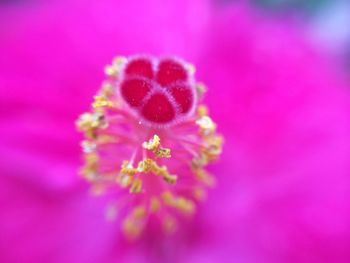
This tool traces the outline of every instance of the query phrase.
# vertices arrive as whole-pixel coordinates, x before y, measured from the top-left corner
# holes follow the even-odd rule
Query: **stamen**
[[[151,139],[147,142],[145,142],[142,144],[143,148],[147,149],[152,151],[159,147],[160,143],[160,139],[158,135],[155,134],[152,139]]]
[[[212,176],[207,172],[204,169],[200,168],[196,168],[198,169],[194,169],[194,174],[195,172],[196,177],[199,181],[204,183],[206,185],[210,187],[212,187],[214,186],[216,182],[213,176]]]
[[[172,184],[176,183],[177,177],[178,176],[174,175],[169,174],[169,173],[166,166],[160,166],[153,160],[149,158],[146,159],[142,161],[140,161],[137,170],[141,173],[153,173],[153,174],[158,176],[163,177],[164,181],[165,181],[170,184]]]
[[[159,199],[156,197],[151,197],[150,202],[150,209],[151,213],[157,213],[160,209],[161,205]]]
[[[96,143],[86,140],[82,141],[81,145],[83,149],[83,152],[86,153],[90,153],[94,152],[94,149],[95,151],[97,145],[96,144]]]
[[[154,152],[157,158],[169,158],[171,157],[171,153],[170,149],[164,148],[158,148],[157,150],[156,148]]]
[[[122,165],[121,173],[124,174],[132,176],[136,174],[137,173],[137,169],[133,168],[133,167],[128,161],[124,161]]]
[[[181,197],[175,197],[169,192],[164,192],[162,196],[164,202],[167,206],[175,208],[181,212],[184,213],[191,214],[194,212],[195,208],[195,207],[194,203],[190,200],[186,198],[179,196]]]
[[[207,88],[206,87],[203,83],[197,83],[196,88],[196,90],[198,98],[202,99],[203,98],[205,93],[207,92]]]
[[[135,239],[140,235],[142,230],[144,226],[144,217],[146,213],[145,208],[142,206],[136,206],[131,212],[124,220],[122,225],[122,229],[127,238],[131,240]]]
[[[143,148],[144,148],[151,151],[155,154],[157,158],[170,158],[171,156],[171,150],[167,148],[164,148],[160,147],[160,140],[159,136],[155,134],[152,139],[151,139],[147,142],[145,142],[142,144]]]
[[[201,132],[205,135],[213,134],[212,133],[216,131],[216,126],[213,122],[210,117],[206,116],[202,116],[201,118],[196,121],[196,122],[199,126],[201,128]]]
[[[105,74],[110,77],[116,77],[118,73],[117,68],[113,66],[107,66],[105,69]]]
[[[140,193],[142,189],[142,183],[141,179],[137,178],[139,179],[135,179],[132,183],[130,189],[130,193]]]
[[[87,138],[91,138],[91,139],[96,137],[95,131],[99,128],[103,129],[107,128],[108,124],[105,121],[105,117],[103,113],[99,112],[96,112],[92,114],[90,113],[85,113],[81,115],[77,122],[77,126],[79,130],[84,131]]]
[[[114,59],[113,64],[105,67],[105,73],[108,77],[115,78],[117,77],[120,72],[120,67],[126,62],[126,58],[122,57],[118,57]]]
[[[92,107],[96,109],[99,108],[105,108],[103,107],[111,108],[113,107],[113,103],[111,101],[104,97],[100,96],[95,96],[94,98],[95,100],[92,105]]]

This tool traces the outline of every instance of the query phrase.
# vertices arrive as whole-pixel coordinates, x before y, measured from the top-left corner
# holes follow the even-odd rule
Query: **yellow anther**
[[[183,197],[174,197],[172,193],[168,191],[167,191],[162,194],[162,198],[165,205],[175,208],[184,213],[188,213],[189,214],[193,213],[195,209],[195,204],[190,200]]]
[[[126,57],[118,56],[120,57],[115,57],[113,60],[113,65],[114,65],[119,68],[121,66],[127,62],[127,58]]]
[[[122,57],[118,57],[114,59],[112,65],[109,65],[105,67],[105,74],[109,77],[113,78],[117,77],[120,71],[122,65],[126,62],[126,58]]]
[[[193,169],[197,169],[203,167],[207,165],[209,161],[207,155],[203,153],[202,152],[199,156],[192,159],[192,167]]]
[[[170,184],[174,184],[176,181],[178,176],[169,174],[169,173],[166,167],[164,166],[158,166],[158,164],[153,160],[149,158],[147,158],[139,162],[137,169],[138,172],[143,173],[152,173],[158,176],[159,176],[163,177],[164,181],[165,181]]]
[[[171,206],[173,205],[175,201],[174,196],[170,193],[172,192],[167,191],[163,193],[162,196],[163,201],[166,205]]]
[[[144,225],[144,219],[146,215],[146,210],[144,206],[142,205],[138,205],[140,206],[135,207],[130,213],[124,220],[122,225],[122,229],[127,238],[132,239],[134,239],[138,237],[143,229]]]
[[[109,108],[113,107],[113,103],[111,101],[104,97],[100,96],[95,96],[94,98],[94,102],[92,103],[92,107],[96,109],[98,108],[102,108],[106,107]]]
[[[104,82],[100,91],[100,95],[103,97],[107,98],[113,95],[114,93],[114,89],[112,84],[111,83],[105,82],[105,84]]]
[[[153,171],[154,161],[152,159],[148,158],[147,158],[143,160],[138,163],[137,171],[141,173],[148,173],[152,171]]]
[[[146,210],[144,206],[140,205],[140,206],[135,207],[132,212],[132,214],[131,214],[133,218],[138,219],[143,219],[146,215]]]
[[[210,175],[207,171],[201,168],[199,168],[194,170],[194,174],[195,174],[197,179],[201,182],[202,182],[208,186],[212,187],[213,186],[215,185],[216,181],[214,177]]]
[[[84,153],[91,153],[95,151],[96,147],[96,143],[91,141],[85,140],[81,142],[81,146],[83,150]]]
[[[151,151],[155,154],[157,158],[170,158],[171,156],[171,150],[167,148],[164,148],[160,147],[160,140],[159,136],[155,134],[148,142],[144,142],[142,145],[143,148]]]
[[[98,155],[95,153],[88,153],[90,154],[85,154],[85,157],[86,165],[91,166],[95,166],[99,159]]]
[[[137,169],[132,166],[132,164],[131,164],[127,161],[123,161],[121,168],[121,169],[120,173],[125,175],[129,175],[131,176],[135,175],[138,171]]]
[[[129,175],[125,174],[119,174],[117,178],[117,182],[122,188],[126,188],[130,186],[133,180],[133,177]]]
[[[183,197],[176,198],[176,199],[174,207],[178,209],[180,211],[184,213],[190,214],[194,213],[195,209],[195,204],[190,200]]]
[[[177,176],[175,175],[165,174],[163,177],[164,180],[169,184],[175,184],[177,180]]]
[[[138,222],[137,222],[132,218],[127,218],[123,221],[122,226],[122,230],[127,238],[131,240],[134,240],[139,237],[143,228],[142,226],[143,225]]]
[[[197,83],[196,87],[197,95],[199,99],[203,98],[204,95],[207,91],[207,89],[205,85],[201,83]]]
[[[97,112],[92,114],[91,125],[94,128],[106,128],[107,124],[105,120],[105,116],[104,114],[100,112]]]
[[[129,192],[132,193],[140,193],[142,189],[142,180],[138,178],[139,179],[133,180],[133,181],[130,187]]]
[[[150,201],[150,212],[153,213],[157,213],[159,211],[160,207],[160,202],[158,198],[156,197],[152,197]]]
[[[196,69],[194,65],[190,63],[186,63],[186,66],[185,64],[187,71],[188,69],[188,71],[190,75],[194,75],[196,71]]]
[[[196,123],[201,129],[202,134],[203,132],[203,135],[208,135],[214,133],[216,129],[216,125],[209,116],[204,116],[200,118],[196,121]]]
[[[206,136],[204,137],[204,141],[206,144],[206,146],[201,148],[200,150],[200,154],[192,160],[192,167],[193,169],[197,169],[205,166],[210,162],[216,160],[221,153],[222,151],[223,138],[221,136],[213,135],[209,135],[211,136]]]
[[[160,144],[160,140],[159,136],[155,134],[148,142],[144,142],[142,145],[142,147],[148,150],[151,150],[152,151],[158,148]]]
[[[208,108],[204,105],[199,105],[197,109],[197,113],[198,117],[203,117],[208,115]]]
[[[165,181],[170,184],[172,184],[176,183],[177,177],[176,175],[172,175],[170,174],[165,166],[159,167],[154,161],[153,169],[153,173],[156,175],[163,177],[164,181]]]
[[[95,181],[97,177],[97,170],[99,158],[97,154],[93,152],[84,155],[85,163],[83,167],[81,168],[80,173],[86,180],[91,181]]]
[[[161,166],[159,166],[154,162],[153,161],[152,171],[155,175],[164,177],[165,176],[168,174],[167,169],[165,166],[159,167]]]
[[[85,132],[86,137],[91,138],[95,138],[96,136],[96,129],[99,128],[103,129],[107,127],[107,123],[106,123],[104,114],[100,112],[96,112],[92,114],[90,113],[85,113],[80,116],[76,123],[78,129]]]
[[[86,170],[95,171],[97,167],[97,163],[99,160],[99,158],[97,154],[95,153],[89,153],[84,155],[85,163],[85,165],[83,169]]]
[[[222,151],[223,138],[220,136],[214,135],[212,136],[211,136],[204,138],[204,140],[208,146],[201,149],[202,153],[205,155],[208,160],[209,161],[216,160],[221,153]]]
[[[121,168],[120,173],[117,178],[117,182],[122,188],[126,188],[130,186],[133,180],[133,176],[137,173],[137,169],[136,169],[127,161],[123,161]]]
[[[76,127],[77,126],[79,130],[86,131],[87,129],[91,129],[92,125],[92,120],[93,118],[91,113],[83,113],[79,118],[76,123]]]
[[[155,149],[154,152],[157,158],[170,158],[171,156],[171,150],[167,148],[157,148],[159,149]]]
[[[113,78],[117,76],[118,74],[118,68],[114,65],[109,65],[105,67],[105,74],[109,77]]]

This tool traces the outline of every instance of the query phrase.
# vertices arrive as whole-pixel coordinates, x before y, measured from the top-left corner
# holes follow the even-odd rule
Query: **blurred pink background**
[[[349,31],[346,26],[350,12],[346,1],[321,1],[323,6],[303,5],[301,1],[214,1],[205,0],[95,1],[90,0],[56,1],[0,1],[0,263],[26,262],[83,262],[223,262],[350,262],[350,168],[350,143],[348,53]],[[79,114],[88,110],[93,96],[103,80],[103,68],[117,55],[148,53],[156,56],[177,55],[196,65],[198,79],[209,87],[206,101],[225,141],[223,156],[211,169],[219,181],[216,189],[210,191],[208,201],[201,206],[192,223],[184,226],[173,236],[165,237],[152,228],[137,242],[129,243],[120,234],[120,225],[104,220],[105,198],[95,198],[90,195],[88,185],[76,174],[81,164],[80,136],[75,129],[74,123]]]

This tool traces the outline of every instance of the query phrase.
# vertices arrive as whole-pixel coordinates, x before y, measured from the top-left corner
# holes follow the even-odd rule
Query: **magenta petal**
[[[191,261],[205,262],[217,257],[228,263],[231,250],[232,261],[241,262],[347,262],[350,258],[347,247],[350,242],[349,166],[350,146],[350,114],[348,84],[343,81],[340,74],[332,69],[332,64],[316,53],[298,37],[297,32],[284,25],[275,25],[260,18],[250,17],[238,10],[232,9],[227,15],[217,19],[210,31],[209,39],[221,39],[209,42],[199,63],[198,72],[203,72],[202,78],[209,87],[208,99],[212,112],[227,140],[220,166],[214,167],[213,172],[219,176],[219,185],[205,210],[203,233],[198,250],[193,250]]]
[[[0,173],[0,262],[9,262],[243,262],[349,262],[350,227],[349,208],[349,187],[350,125],[348,84],[344,84],[326,60],[311,50],[289,26],[273,24],[239,9],[208,14],[204,1],[132,1],[75,1],[50,3],[15,12],[15,17],[1,13],[0,46],[2,51],[0,63],[0,136]],[[87,109],[93,93],[100,84],[104,65],[116,54],[128,55],[147,51],[154,54],[173,53],[194,60],[200,79],[210,87],[207,98],[214,118],[219,120],[219,129],[226,137],[223,159],[212,170],[218,177],[218,187],[212,191],[208,202],[202,205],[194,222],[184,226],[178,236],[163,240],[151,228],[148,237],[130,248],[120,241],[118,224],[109,224],[103,219],[104,201],[87,196],[87,190],[77,177],[79,158],[78,139],[73,126],[77,115]],[[190,16],[194,9],[197,16]],[[207,28],[209,18],[213,19]]]

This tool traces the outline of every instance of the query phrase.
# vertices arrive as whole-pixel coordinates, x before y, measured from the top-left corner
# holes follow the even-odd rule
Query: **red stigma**
[[[167,124],[175,122],[190,113],[196,101],[194,84],[192,83],[189,71],[182,62],[171,58],[157,60],[146,57],[137,57],[127,62],[124,67],[121,73],[122,77],[119,87],[123,100],[143,119],[152,124]]]

